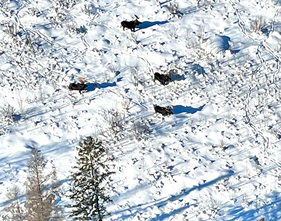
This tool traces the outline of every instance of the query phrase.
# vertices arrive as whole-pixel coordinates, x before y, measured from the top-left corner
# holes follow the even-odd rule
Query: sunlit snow
[[[65,196],[69,187],[68,179],[75,161],[75,147],[87,136],[99,137],[108,149],[109,156],[114,159],[115,172],[107,188],[114,203],[106,206],[111,215],[104,220],[178,220],[199,221],[205,220],[254,221],[265,217],[265,221],[276,221],[281,219],[281,75],[280,71],[281,25],[281,5],[279,0],[191,0],[187,1],[129,0],[61,1],[57,0],[17,1],[1,0],[0,5],[0,157],[0,214],[9,203],[6,194],[9,187],[15,184],[22,188],[21,202],[25,203],[24,184],[27,173],[27,163],[32,147],[38,148],[48,160],[53,162],[57,169],[59,178],[62,182],[62,191],[57,203],[62,206],[69,204],[69,199]],[[120,24],[124,20],[134,20],[136,14],[142,23],[132,33],[128,28],[124,31]],[[68,84],[79,82],[80,77],[85,78],[88,88],[81,94],[77,91],[69,91]],[[153,80],[155,72],[170,74],[172,81],[167,86]],[[164,116],[154,112],[153,105],[173,108],[174,115]],[[112,128],[111,119],[118,114],[120,127]],[[177,9],[175,13],[171,13],[173,7]],[[70,212],[66,208],[65,217]]]

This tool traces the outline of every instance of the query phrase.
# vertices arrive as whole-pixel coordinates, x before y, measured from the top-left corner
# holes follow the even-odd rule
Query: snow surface
[[[2,0],[0,4],[0,115],[1,119],[0,154],[0,206],[2,211],[9,202],[6,196],[7,189],[14,183],[24,188],[28,160],[32,147],[38,148],[48,160],[52,160],[56,166],[63,190],[58,205],[66,205],[69,201],[64,195],[68,189],[68,178],[75,161],[75,148],[85,136],[91,135],[102,139],[114,161],[116,172],[111,178],[109,189],[113,203],[107,206],[112,215],[105,220],[226,220],[233,221],[247,220],[251,221],[263,218],[267,221],[281,220],[281,81],[280,64],[281,32],[281,5],[279,0],[202,0],[178,1],[178,13],[170,14],[169,5],[177,2],[152,0],[102,0],[70,0],[66,1],[50,0],[31,1],[23,0],[14,1]],[[76,91],[68,91],[68,83],[79,82],[79,77],[84,77],[88,85],[87,91],[81,95]],[[173,82],[165,86],[153,81],[153,72],[170,72]],[[120,28],[120,21],[135,19],[135,13],[142,23],[134,32]],[[164,106],[173,106],[174,115],[163,117],[154,113],[153,104]],[[110,113],[119,113],[121,130],[113,132],[110,127]]]

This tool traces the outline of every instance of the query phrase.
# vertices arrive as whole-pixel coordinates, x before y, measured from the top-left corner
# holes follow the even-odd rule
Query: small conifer
[[[78,148],[77,146],[78,155],[76,158],[76,166],[74,167],[74,171],[71,175],[71,188],[69,196],[73,203],[71,206],[73,208],[71,216],[75,219],[80,220],[95,220],[102,221],[104,217],[108,214],[106,210],[106,203],[111,202],[110,197],[106,194],[106,190],[109,176],[113,173],[109,171],[108,160],[105,148],[102,146],[102,142],[89,136],[85,138],[83,142],[80,142]]]

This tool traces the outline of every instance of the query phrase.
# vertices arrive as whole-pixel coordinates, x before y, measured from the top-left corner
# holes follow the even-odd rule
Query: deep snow
[[[84,137],[90,135],[99,137],[108,148],[109,155],[114,158],[116,174],[112,176],[109,189],[114,204],[107,206],[112,215],[105,220],[247,220],[251,221],[263,218],[267,221],[281,220],[281,105],[280,56],[281,32],[280,1],[205,0],[178,1],[178,14],[170,14],[169,7],[174,1],[105,0],[101,1],[69,0],[15,1],[1,0],[0,5],[0,81],[1,85],[0,110],[1,123],[0,176],[0,204],[2,211],[8,204],[6,193],[8,188],[15,183],[24,189],[27,161],[33,146],[41,150],[47,159],[53,161],[58,171],[58,177],[63,182],[59,205],[67,205],[68,199],[62,194],[68,191],[68,177],[74,164],[75,148]],[[120,28],[120,21],[135,19],[135,13],[143,23],[136,28],[136,33]],[[81,95],[76,91],[69,91],[67,87],[72,82],[79,82],[79,77],[84,77],[88,85],[86,92]],[[170,73],[173,82],[165,86],[153,81],[153,72]],[[173,106],[174,116],[164,117],[154,113],[153,104],[164,106]],[[118,112],[120,130],[111,127],[112,116]]]

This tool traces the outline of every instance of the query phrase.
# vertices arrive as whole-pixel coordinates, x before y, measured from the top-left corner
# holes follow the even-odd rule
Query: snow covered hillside
[[[107,206],[112,215],[105,220],[184,220],[195,221],[204,220],[255,221],[263,218],[267,221],[281,220],[281,74],[280,70],[281,42],[281,0],[191,0],[187,1],[131,0],[42,0],[38,1],[18,0],[0,0],[0,205],[0,215],[10,202],[6,196],[7,189],[14,184],[24,188],[27,171],[27,163],[32,147],[36,147],[56,166],[63,190],[58,200],[59,205],[65,205],[70,201],[65,195],[69,187],[68,179],[75,160],[75,146],[87,136],[98,137],[108,149],[116,169],[109,186],[110,196],[114,203]],[[136,14],[142,23],[132,33],[128,28],[124,31],[120,24],[124,20],[134,20]],[[80,77],[85,78],[88,87],[85,92],[69,91],[68,84],[79,82]],[[173,82],[163,85],[153,79],[155,72],[168,73]],[[153,105],[173,108],[173,115],[165,116],[155,113]],[[26,201],[23,193],[20,202]]]

